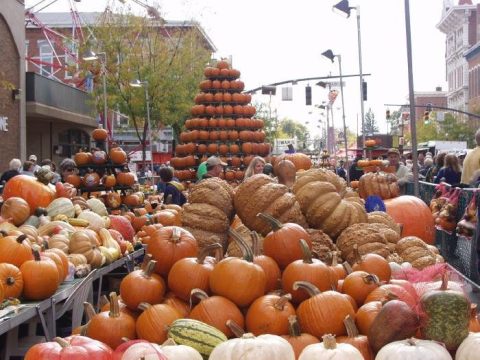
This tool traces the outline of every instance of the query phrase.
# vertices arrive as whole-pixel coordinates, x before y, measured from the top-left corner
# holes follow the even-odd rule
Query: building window
[[[53,52],[51,47],[49,43],[45,41],[40,41],[38,44],[39,50],[40,70],[40,74],[47,77],[52,77],[53,75]]]
[[[65,75],[65,79],[71,79],[75,73],[76,72],[78,71],[78,65],[76,59],[71,55],[73,55],[78,58],[78,50],[76,44],[72,41],[71,41],[65,46],[69,50],[65,53],[64,58],[64,64],[66,68]]]
[[[70,129],[59,133],[58,144],[59,156],[64,157],[71,157],[82,149],[90,148],[90,138],[89,134],[82,130],[78,129]]]

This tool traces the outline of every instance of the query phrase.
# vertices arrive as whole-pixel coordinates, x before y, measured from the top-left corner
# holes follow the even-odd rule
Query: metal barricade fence
[[[436,230],[436,244],[445,260],[467,278],[477,284],[480,284],[480,279],[479,270],[478,255],[480,239],[480,226],[477,220],[477,227],[475,232],[471,239],[463,236],[457,235],[455,231],[450,234],[442,230]],[[473,196],[477,196],[477,215],[479,212],[478,206],[480,203],[479,198],[479,194],[475,193],[475,189],[462,189],[459,198],[457,216],[457,222],[463,217],[465,210]],[[436,184],[420,181],[419,186],[419,196],[428,206],[435,193],[435,188]],[[406,188],[405,195],[413,195],[413,184],[409,183]]]

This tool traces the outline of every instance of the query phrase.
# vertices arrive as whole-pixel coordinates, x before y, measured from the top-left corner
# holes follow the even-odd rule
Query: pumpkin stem
[[[233,230],[234,229],[229,228],[228,232],[233,238],[242,251],[244,261],[253,262],[253,252],[251,248],[247,244],[237,231]]]
[[[27,235],[23,234],[21,235],[19,235],[16,239],[17,243],[21,244],[23,241],[27,239]]]
[[[119,317],[120,315],[120,307],[118,297],[116,293],[115,292],[111,292],[109,296],[110,298],[110,306],[109,317]]]
[[[210,244],[199,251],[196,262],[199,264],[204,264],[205,258],[209,255],[211,251],[215,250],[216,258],[219,253],[221,250],[221,257],[223,257],[223,249],[222,245],[218,242],[214,242],[215,243]],[[215,241],[219,240],[217,236],[212,236],[211,239],[215,239]]]
[[[338,252],[336,251],[332,251],[331,254],[332,259],[331,262],[331,266],[334,267],[338,265]]]
[[[146,266],[143,270],[143,274],[146,278],[150,278],[155,268],[157,261],[155,260],[150,260]]]
[[[291,315],[288,317],[289,327],[289,335],[293,337],[297,337],[301,336],[301,331],[299,323],[296,315]]]
[[[239,338],[243,337],[244,334],[245,336],[245,332],[235,321],[231,320],[227,320],[226,325],[232,332],[235,336],[235,337]]]
[[[174,346],[178,344],[171,338],[168,338],[161,346],[163,347],[164,346]]]
[[[38,250],[33,248],[32,251],[34,258],[35,261],[41,261],[41,259],[40,254]]]
[[[86,316],[87,322],[91,320],[96,314],[95,309],[94,311],[93,305],[87,302],[85,302],[83,303],[84,307],[84,312]]]
[[[278,310],[283,311],[284,308],[287,303],[288,302],[292,300],[292,298],[291,294],[287,293],[279,297],[279,299],[274,303],[274,307]]]
[[[350,264],[346,261],[342,263],[342,265],[344,268],[347,274],[348,275],[352,273],[353,271],[353,270]]]
[[[354,265],[355,263],[359,264],[363,262],[362,256],[361,256],[359,251],[358,248],[358,244],[354,244],[353,247]]]
[[[293,285],[293,290],[303,289],[304,290],[308,293],[310,297],[312,297],[316,295],[321,294],[321,292],[316,286],[309,282],[305,281],[295,281]]]
[[[6,278],[5,281],[8,286],[13,286],[15,283],[15,279],[12,277],[10,276]]]
[[[121,340],[124,344],[125,343],[129,341],[130,341],[130,339],[126,337],[122,337]]]
[[[378,277],[374,274],[369,274],[365,276],[364,275],[363,279],[366,284],[374,283],[375,284],[378,286],[380,286],[380,281]]]
[[[52,340],[58,343],[62,348],[65,348],[70,346],[70,343],[64,339],[59,337],[56,337]]]
[[[274,232],[277,231],[283,227],[283,224],[278,220],[269,214],[265,213],[258,213],[257,216],[258,217],[267,222],[268,222]]]
[[[180,232],[177,226],[174,226],[172,230],[172,234],[171,239],[172,242],[177,243],[180,239]]]
[[[201,301],[209,298],[208,294],[203,290],[198,288],[195,288],[191,290],[190,295],[190,300],[189,298],[190,304],[190,311],[193,307],[193,300],[195,297],[199,299]]]
[[[331,334],[327,334],[322,337],[323,341],[324,348],[327,349],[336,349],[337,345],[336,343],[335,336]]]
[[[344,324],[349,338],[354,338],[358,336],[359,336],[359,332],[354,320],[351,316],[352,315],[347,315],[344,320]]]
[[[252,244],[252,248],[254,257],[260,256],[261,255],[260,248],[260,241],[258,233],[256,231],[252,231],[251,234]]]
[[[144,270],[150,261],[151,260],[153,259],[153,255],[149,253],[148,253],[144,255],[144,258],[140,266],[140,269]]]
[[[1,237],[4,237],[8,235],[8,233],[4,230],[0,230],[0,233]]]
[[[445,271],[442,276],[442,281],[440,289],[444,291],[448,289],[449,276],[447,271]]]
[[[35,210],[34,215],[38,217],[43,216],[47,216],[48,214],[47,210],[45,208],[39,207]]]
[[[308,248],[308,244],[304,239],[300,239],[299,242],[303,256],[303,261],[304,263],[313,264],[312,253],[310,250],[309,246]]]
[[[152,306],[150,304],[145,302],[141,302],[138,306],[138,308],[140,311],[144,311],[150,307]]]
[[[407,339],[407,344],[411,346],[416,346],[416,339],[412,337],[412,338]]]

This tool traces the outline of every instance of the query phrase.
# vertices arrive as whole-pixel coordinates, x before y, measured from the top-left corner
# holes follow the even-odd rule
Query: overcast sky
[[[332,6],[341,0],[299,0],[295,1],[275,0],[248,0],[238,1],[216,0],[158,0],[163,18],[170,20],[198,20],[218,49],[216,57],[232,57],[234,67],[241,71],[241,77],[248,89],[285,80],[321,76],[338,75],[338,62],[332,63],[320,54],[330,48],[336,54],[341,54],[343,74],[358,74],[359,70],[356,14],[354,10],[348,19],[332,12]],[[368,82],[368,100],[365,104],[365,112],[371,107],[382,130],[385,130],[385,103],[406,103],[408,95],[408,88],[404,0],[350,0],[350,6],[361,6],[361,33],[363,60],[363,74],[372,74],[364,79]],[[445,74],[445,36],[436,27],[441,17],[443,0],[410,0],[411,26],[412,31],[414,87],[416,91],[433,91],[438,85],[446,89]],[[311,132],[318,131],[315,126],[320,117],[319,110],[305,104],[305,83],[300,83],[293,88],[293,102],[281,102],[281,88],[277,88],[278,96],[271,100],[280,117],[289,117],[303,123],[309,120]],[[344,91],[346,122],[350,130],[356,131],[356,120],[360,113],[359,78],[346,78]],[[58,0],[43,11],[69,11],[72,2],[79,11],[104,11],[107,5],[113,7],[120,5],[121,0],[82,0],[78,3],[71,0]],[[327,99],[327,92],[313,84],[313,104],[319,104]],[[336,127],[341,127],[340,95],[335,104]],[[146,12],[132,0],[123,0],[139,13]],[[36,4],[41,0],[26,0],[26,7]],[[269,101],[263,96],[259,95],[253,98],[258,101]],[[45,0],[36,10],[54,0]],[[136,0],[144,3],[153,4],[153,0]]]

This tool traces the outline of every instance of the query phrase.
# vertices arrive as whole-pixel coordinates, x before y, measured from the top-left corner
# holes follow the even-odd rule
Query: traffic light
[[[306,105],[312,105],[312,89],[310,85],[307,85],[305,89],[306,99]]]
[[[362,97],[363,101],[367,101],[367,82],[363,81],[362,86]]]
[[[430,119],[429,115],[430,113],[429,111],[425,111],[424,114],[423,119],[424,117],[424,123],[427,124],[428,124]]]
[[[391,117],[390,110],[387,109],[386,112],[386,118],[388,121]]]

